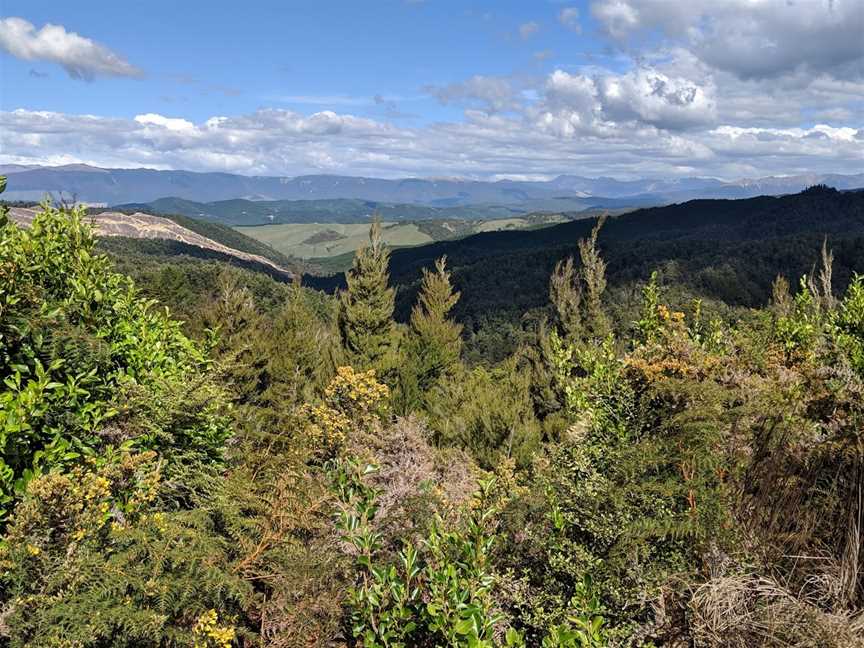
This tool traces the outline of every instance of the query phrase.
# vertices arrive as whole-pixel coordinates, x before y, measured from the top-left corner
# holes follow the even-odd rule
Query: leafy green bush
[[[864,376],[864,276],[855,276],[836,312],[833,321],[835,327],[834,332],[834,339],[837,346],[845,352],[851,365],[860,375]]]
[[[207,364],[204,350],[181,333],[180,324],[155,308],[155,302],[140,297],[129,279],[112,271],[107,258],[94,253],[94,238],[80,211],[64,212],[44,204],[29,230],[10,223],[0,228],[0,379],[0,505],[7,513],[15,496],[23,493],[30,478],[98,453],[99,449],[122,440],[144,448],[199,452],[217,460],[230,431],[219,409],[218,391],[206,376]],[[163,404],[178,392],[199,391],[196,400],[209,402],[178,417],[136,418],[136,408],[158,413],[153,403]],[[178,406],[167,410],[179,413]]]
[[[522,645],[518,634],[510,629],[503,644],[495,641],[496,628],[504,619],[495,609],[493,593],[495,578],[490,570],[489,555],[496,538],[493,527],[496,508],[495,479],[481,481],[463,528],[446,531],[440,519],[435,522],[419,548],[408,541],[399,553],[397,565],[379,564],[380,535],[371,525],[377,511],[376,491],[365,483],[364,478],[376,470],[373,466],[361,464],[350,458],[332,464],[334,488],[341,506],[338,525],[354,552],[359,573],[357,585],[350,590],[348,601],[351,608],[352,633],[367,647],[424,645],[487,648],[499,645]]]

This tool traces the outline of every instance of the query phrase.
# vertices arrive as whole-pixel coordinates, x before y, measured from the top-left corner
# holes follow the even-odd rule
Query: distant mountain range
[[[4,198],[8,200],[40,200],[46,193],[86,202],[114,205],[126,203],[147,203],[161,198],[172,197],[203,203],[235,199],[259,201],[296,200],[314,201],[343,199],[446,208],[474,205],[516,206],[521,211],[541,210],[544,202],[552,205],[563,200],[574,201],[583,208],[597,206],[596,198],[618,202],[615,206],[641,206],[672,203],[697,198],[739,198],[767,194],[777,195],[797,192],[811,185],[824,183],[839,189],[864,188],[864,173],[855,175],[819,174],[751,179],[727,182],[712,178],[648,179],[624,181],[611,178],[591,178],[574,175],[563,175],[549,181],[482,181],[447,178],[428,178],[382,179],[332,175],[311,175],[295,177],[246,176],[237,174],[141,169],[106,169],[77,164],[55,167],[15,165],[0,165],[0,173],[10,177]]]

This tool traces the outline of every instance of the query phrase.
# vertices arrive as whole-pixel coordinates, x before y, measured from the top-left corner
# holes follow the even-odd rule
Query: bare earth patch
[[[87,219],[93,226],[97,235],[107,237],[124,237],[146,239],[161,239],[177,241],[190,245],[226,254],[242,260],[263,264],[289,277],[294,277],[294,273],[261,256],[240,251],[221,244],[179,225],[169,219],[138,212],[130,215],[117,212],[104,212],[97,215],[88,216]],[[38,209],[13,207],[10,211],[10,219],[22,226],[29,227],[37,213]]]

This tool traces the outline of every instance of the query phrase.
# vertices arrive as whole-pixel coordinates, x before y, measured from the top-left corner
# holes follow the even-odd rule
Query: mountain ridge
[[[676,281],[693,287],[696,293],[737,305],[750,306],[763,305],[770,295],[770,284],[779,272],[793,281],[810,271],[825,238],[835,254],[835,281],[839,287],[849,281],[854,272],[864,273],[864,191],[838,191],[819,187],[782,197],[762,196],[739,200],[700,199],[684,203],[636,210],[609,218],[600,233],[599,244],[608,263],[610,286],[645,281],[655,268],[676,274]],[[389,270],[392,282],[399,287],[401,316],[405,316],[423,269],[433,266],[435,260],[445,255],[461,298],[455,309],[455,316],[469,329],[477,323],[497,318],[508,319],[515,327],[524,313],[548,304],[548,280],[556,262],[568,256],[578,257],[577,241],[588,236],[597,219],[587,218],[533,230],[484,232],[459,239],[391,250]],[[329,292],[344,285],[344,274],[327,277],[304,275],[303,284]]]
[[[5,165],[10,182],[5,197],[9,200],[39,200],[47,193],[88,202],[114,204],[151,201],[168,197],[204,202],[241,198],[277,200],[354,199],[448,207],[481,204],[506,205],[534,200],[568,197],[599,197],[649,201],[659,204],[703,197],[747,197],[767,193],[779,194],[794,193],[814,184],[829,184],[839,189],[864,187],[864,175],[816,174],[781,176],[725,181],[715,178],[696,177],[624,180],[606,177],[593,178],[565,173],[547,181],[408,178],[387,179],[327,174],[296,176],[250,176],[221,172],[197,172],[181,170],[133,169],[114,169],[75,164],[57,167],[18,165]]]

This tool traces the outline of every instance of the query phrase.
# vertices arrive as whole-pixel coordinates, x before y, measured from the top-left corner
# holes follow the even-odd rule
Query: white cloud
[[[546,79],[544,96],[538,107],[548,113],[567,117],[565,131],[591,129],[595,132],[609,132],[617,128],[649,126],[670,131],[678,131],[715,123],[717,117],[713,86],[708,82],[701,84],[679,77],[671,77],[651,67],[640,67],[623,74],[601,71],[591,76],[556,70]],[[544,119],[544,125],[550,123],[548,114]]]
[[[573,110],[582,115],[590,118],[599,108],[598,100],[599,94],[595,82],[592,78],[583,75],[571,74],[561,70],[556,70],[546,79],[545,90],[545,105],[553,110],[563,108]]]
[[[604,26],[610,35],[616,38],[623,38],[639,26],[639,14],[628,0],[604,0],[592,4],[592,13]]]
[[[466,103],[472,105],[479,105],[489,112],[494,112],[513,108],[516,96],[513,80],[507,77],[501,77],[476,75],[464,81],[453,83],[443,86],[427,86],[425,90],[444,104],[453,103]]]
[[[750,137],[759,139],[763,141],[788,140],[800,140],[813,137],[841,142],[854,143],[861,135],[861,131],[847,127],[838,128],[823,124],[818,124],[810,128],[790,128],[786,129],[747,127],[722,126],[711,131],[715,134],[724,136],[734,140]]]
[[[169,131],[176,132],[193,133],[196,129],[194,124],[184,119],[168,118],[158,114],[149,113],[136,116],[133,121],[143,125],[152,125],[164,128]]]
[[[605,77],[601,85],[605,115],[616,121],[635,119],[644,123],[671,130],[678,130],[696,125],[713,123],[716,119],[716,105],[713,96],[713,89],[682,78],[671,78],[653,68],[639,68],[623,75]]]
[[[74,32],[68,32],[63,26],[47,24],[37,31],[33,24],[21,18],[10,17],[0,20],[0,48],[16,58],[30,61],[39,60],[57,63],[63,67],[71,78],[83,80],[91,80],[97,76],[141,77],[143,72],[106,47]]]
[[[718,70],[729,72],[742,79],[772,78],[805,70],[811,74],[827,73],[836,78],[861,78],[864,74],[864,3],[859,0],[699,0],[672,3],[667,0],[596,0],[592,5],[592,13],[612,37],[631,46],[633,39],[658,30],[673,42],[686,47],[702,61]]]
[[[570,30],[576,33],[581,33],[581,25],[579,21],[579,10],[574,7],[565,7],[559,12],[558,19],[561,25]]]

